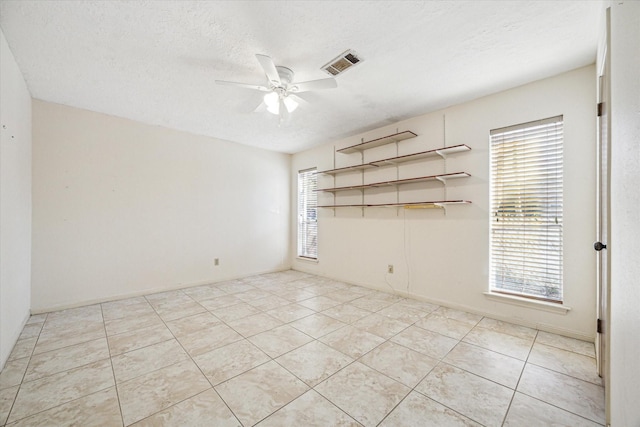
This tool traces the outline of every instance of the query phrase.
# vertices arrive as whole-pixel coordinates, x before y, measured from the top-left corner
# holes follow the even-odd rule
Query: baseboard
[[[314,274],[334,280],[378,291],[394,294],[400,296],[430,303],[449,308],[463,311],[506,322],[568,337],[590,342],[595,342],[595,336],[591,335],[587,335],[571,330],[543,323],[531,322],[522,319],[503,316],[497,314],[461,304],[457,304],[450,301],[441,300],[427,297],[396,289],[391,286],[383,287],[372,286],[368,284],[349,281],[327,275],[309,272],[302,270],[297,270],[305,273]]]
[[[568,337],[590,342],[594,342],[595,338],[575,331],[543,323],[529,322],[522,319],[499,315],[464,305],[442,300],[430,298],[396,289],[390,286],[384,287],[375,287],[368,284],[349,281],[327,275],[291,268],[295,271],[316,275],[330,279],[383,292],[396,294],[396,295],[471,313],[531,328]],[[74,308],[151,294],[222,282],[231,280],[235,280],[262,274],[274,273],[289,270],[290,268],[280,268],[247,274],[207,280],[185,284],[155,288],[150,290],[140,291],[89,300],[80,301],[72,304],[59,305],[32,309],[32,314],[37,314]],[[24,321],[22,328],[26,323],[28,317]]]
[[[221,278],[214,278],[186,284],[181,284],[159,287],[145,290],[113,295],[105,297],[78,301],[70,304],[64,304],[41,307],[34,307],[31,311],[32,314],[39,314],[81,307],[96,304],[115,301],[130,298],[152,294],[189,288],[204,285],[245,278],[257,275],[279,272],[289,270],[289,267],[255,272],[252,273]]]
[[[531,322],[522,319],[499,315],[495,313],[476,309],[472,307],[447,301],[423,297],[415,294],[411,294],[403,291],[396,291],[397,294],[404,297],[415,299],[450,308],[463,311],[506,322],[568,337],[590,342],[594,342],[595,336],[588,336],[575,331],[543,323]]]

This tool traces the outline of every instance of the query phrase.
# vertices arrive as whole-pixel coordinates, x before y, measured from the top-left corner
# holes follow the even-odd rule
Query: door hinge
[[[603,333],[603,329],[602,324],[603,323],[601,319],[597,319],[597,333]]]
[[[597,104],[597,117],[601,117],[603,115],[604,103],[605,102],[601,102]]]

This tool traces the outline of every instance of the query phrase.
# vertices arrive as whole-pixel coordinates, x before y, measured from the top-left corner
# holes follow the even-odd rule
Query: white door
[[[610,208],[609,204],[610,172],[610,113],[609,109],[610,101],[610,71],[609,26],[610,18],[608,9],[606,19],[607,31],[606,51],[600,73],[599,80],[598,129],[597,166],[597,220],[596,241],[594,245],[597,255],[597,281],[598,303],[597,311],[598,321],[598,332],[596,336],[596,350],[598,373],[605,381],[606,386],[608,378],[608,346],[609,334],[608,329],[610,316],[609,311],[609,250],[607,250],[609,231]]]

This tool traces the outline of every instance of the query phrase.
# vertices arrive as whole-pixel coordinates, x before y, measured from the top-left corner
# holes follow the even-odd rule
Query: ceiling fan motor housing
[[[281,82],[285,86],[289,84],[293,81],[294,73],[292,70],[286,67],[280,66],[276,66],[276,69],[280,78]]]

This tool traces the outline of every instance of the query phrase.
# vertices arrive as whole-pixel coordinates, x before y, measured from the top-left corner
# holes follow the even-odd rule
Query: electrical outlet
[[[214,261],[214,265],[217,266],[219,265],[219,258],[215,258]]]
[[[390,264],[389,266],[388,264],[388,272],[389,274],[393,274],[394,272],[394,266]]]

